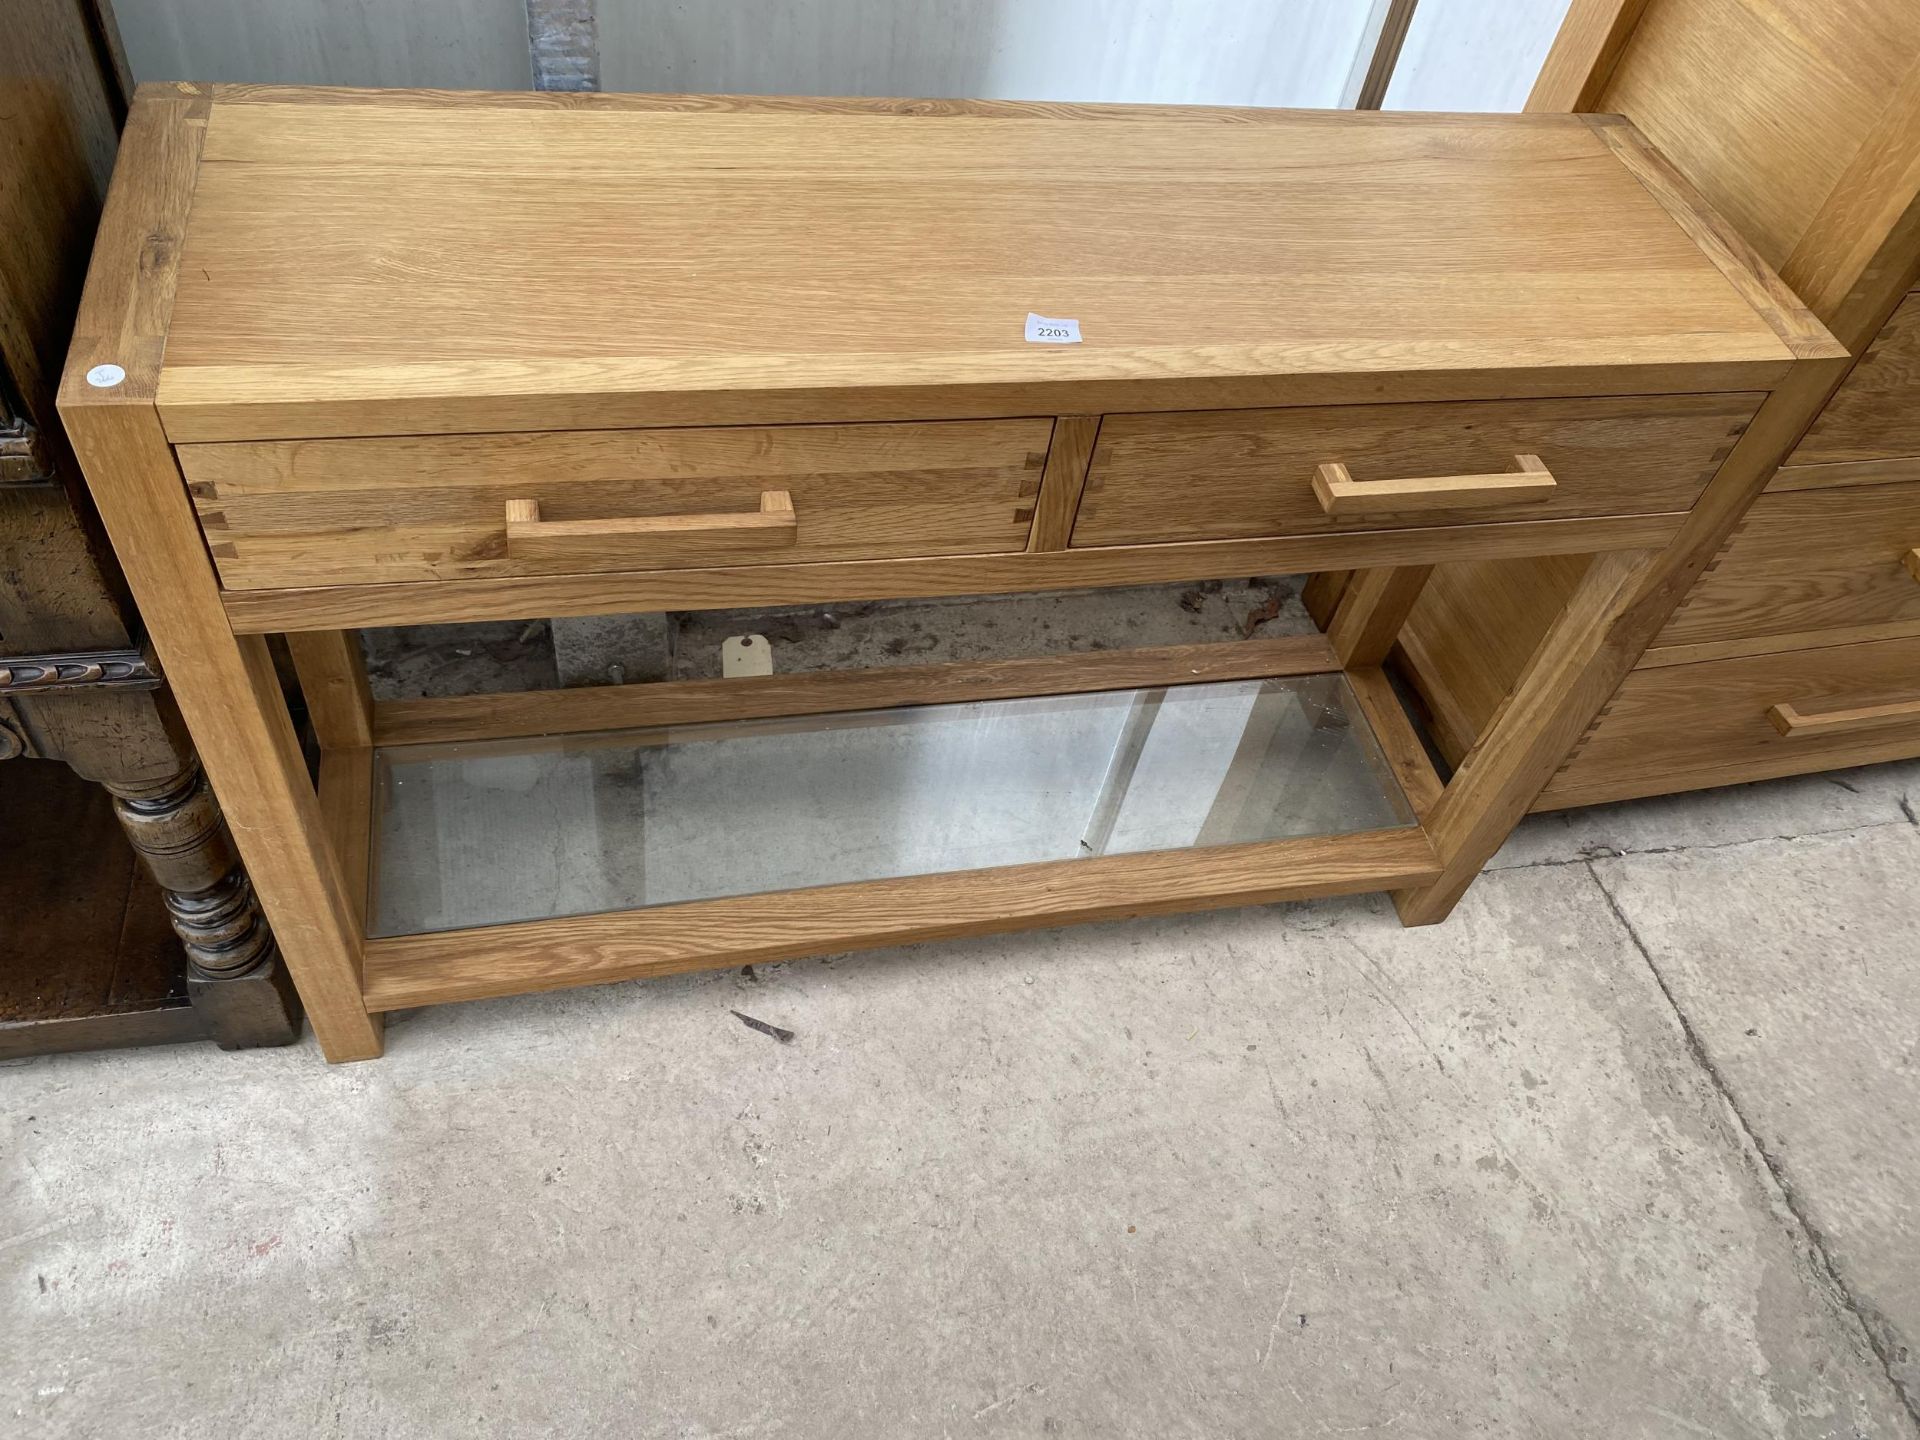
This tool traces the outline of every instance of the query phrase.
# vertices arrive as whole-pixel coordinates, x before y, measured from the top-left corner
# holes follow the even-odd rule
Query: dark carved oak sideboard
[[[54,410],[54,393],[126,101],[111,15],[82,0],[17,0],[0,23],[0,246],[0,611],[0,1050],[2,1055],[208,1037],[229,1048],[288,1043],[300,1034],[301,1008],[103,535]]]

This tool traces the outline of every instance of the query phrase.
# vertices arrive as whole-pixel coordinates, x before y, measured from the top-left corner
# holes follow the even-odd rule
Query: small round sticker
[[[94,367],[87,372],[86,379],[91,386],[98,388],[112,388],[122,383],[126,377],[126,371],[116,364],[103,364]]]

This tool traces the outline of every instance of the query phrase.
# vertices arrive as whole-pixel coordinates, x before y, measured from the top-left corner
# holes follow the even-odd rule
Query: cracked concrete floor
[[[1086,927],[437,1009],[401,1020],[381,1063],[328,1069],[312,1047],[229,1056],[204,1047],[41,1059],[0,1069],[0,1331],[6,1433],[27,1436],[1181,1436],[1920,1437],[1914,1346],[1920,1339],[1920,830],[1911,819],[1920,766],[1907,764],[1529,820],[1446,926],[1408,932],[1373,898]],[[736,1009],[795,1031],[787,1045],[740,1025]]]

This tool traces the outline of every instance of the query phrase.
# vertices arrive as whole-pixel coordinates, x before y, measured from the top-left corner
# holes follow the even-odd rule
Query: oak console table
[[[1371,890],[1391,891],[1407,924],[1444,919],[1751,501],[1788,440],[1768,418],[1773,392],[1831,377],[1846,353],[1623,121],[1566,115],[1432,116],[1008,104],[463,94],[178,86],[142,90],[123,144],[60,402],[93,490],[329,1059],[377,1056],[386,1010],[994,930]],[[352,630],[377,625],[1018,591],[1333,570],[1350,574],[1322,636],[971,664],[371,704]],[[1379,668],[1434,564],[1579,556],[1580,578],[1488,729],[1443,785]],[[265,642],[286,633],[323,752],[317,791],[305,769]]]

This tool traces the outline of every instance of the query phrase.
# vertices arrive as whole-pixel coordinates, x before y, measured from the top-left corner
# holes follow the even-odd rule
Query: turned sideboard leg
[[[189,998],[210,1034],[224,1050],[292,1044],[301,1034],[302,1009],[218,806],[197,762],[180,773],[158,783],[108,783],[116,815],[134,850],[162,890],[169,918],[187,953]]]

